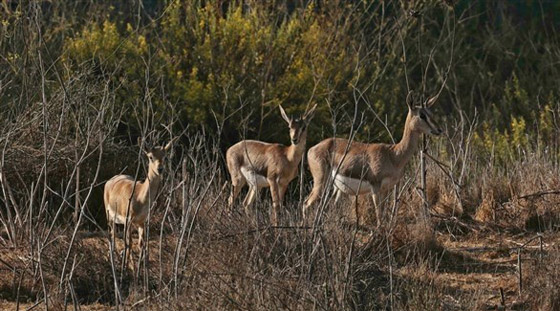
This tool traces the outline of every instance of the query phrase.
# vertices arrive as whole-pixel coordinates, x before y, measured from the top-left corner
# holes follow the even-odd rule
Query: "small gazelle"
[[[350,196],[371,194],[375,205],[378,228],[385,220],[385,213],[383,204],[387,194],[403,175],[405,166],[416,152],[421,135],[426,134],[439,135],[443,132],[435,122],[430,108],[435,103],[437,96],[428,99],[423,105],[414,106],[411,93],[409,93],[406,100],[408,107],[408,112],[401,141],[396,144],[350,142],[346,139],[338,138],[327,138],[308,150],[308,164],[313,177],[313,188],[303,207],[303,217],[305,222],[308,213],[308,209],[322,196],[324,187],[329,179],[333,181],[333,186],[337,201],[342,193]]]
[[[305,150],[308,126],[313,116],[317,105],[306,112],[302,118],[289,118],[283,108],[279,106],[282,118],[288,123],[291,142],[290,146],[268,143],[252,140],[243,140],[232,146],[227,150],[226,155],[228,170],[231,176],[232,188],[228,206],[232,207],[241,189],[248,183],[249,191],[243,203],[247,215],[252,216],[250,208],[261,188],[269,187],[271,192],[273,207],[271,214],[271,224],[277,225],[279,209],[289,183],[297,176],[299,164]]]
[[[143,236],[145,223],[149,210],[155,199],[161,180],[161,175],[163,172],[165,156],[171,147],[173,139],[163,147],[159,146],[144,151],[149,161],[147,177],[144,181],[135,181],[134,177],[127,175],[116,175],[106,182],[104,189],[104,201],[108,225],[112,236],[115,224],[123,224],[127,223],[128,229],[125,233],[125,241],[130,247],[132,241],[131,232],[132,224],[138,227],[138,249],[140,250],[143,245]]]

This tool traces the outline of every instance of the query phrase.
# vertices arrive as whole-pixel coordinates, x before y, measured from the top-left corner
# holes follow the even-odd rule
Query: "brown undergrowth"
[[[229,189],[217,160],[202,156],[211,153],[202,142],[182,151],[193,156],[189,161],[175,158],[170,161],[178,169],[166,171],[166,181],[150,217],[147,256],[132,252],[133,263],[122,265],[123,241],[118,237],[112,257],[104,222],[97,217],[85,218],[73,241],[74,225],[70,219],[71,206],[64,206],[58,219],[52,210],[34,214],[32,226],[18,227],[15,243],[3,232],[0,248],[0,298],[3,304],[59,308],[80,304],[84,309],[114,309],[117,304],[134,309],[159,310],[248,310],[480,310],[529,305],[536,309],[547,310],[556,306],[555,293],[550,285],[540,290],[537,280],[553,285],[553,272],[531,263],[536,249],[530,248],[523,253],[524,266],[530,268],[524,278],[526,286],[519,298],[516,271],[516,248],[538,232],[545,233],[545,264],[554,267],[558,251],[554,246],[559,239],[557,232],[560,178],[556,169],[544,159],[536,157],[521,161],[508,171],[471,167],[472,173],[459,185],[454,185],[448,172],[428,161],[427,199],[431,209],[423,214],[423,202],[415,182],[416,163],[412,164],[397,192],[397,197],[389,196],[386,205],[391,224],[378,229],[370,198],[360,198],[355,206],[350,199],[335,206],[331,199],[314,210],[317,216],[314,226],[301,226],[301,195],[296,183],[290,188],[278,227],[269,227],[270,200],[268,191],[264,191],[255,207],[257,218],[248,219],[239,203],[230,211],[226,205]],[[103,215],[102,205],[88,204],[87,215]],[[356,226],[356,210],[361,218]]]

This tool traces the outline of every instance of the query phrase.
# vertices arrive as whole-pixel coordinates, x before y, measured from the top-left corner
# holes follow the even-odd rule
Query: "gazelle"
[[[127,231],[124,236],[125,244],[128,236],[128,246],[132,246],[131,228],[133,224],[138,227],[138,250],[141,250],[143,245],[143,236],[145,223],[150,207],[154,201],[161,181],[161,175],[163,171],[165,157],[172,144],[173,139],[163,147],[158,146],[144,151],[149,161],[147,177],[144,181],[136,181],[132,176],[124,175],[116,175],[106,182],[104,189],[104,201],[108,225],[110,229],[111,236],[113,236],[115,224],[127,224]]]
[[[261,188],[270,187],[273,206],[271,214],[271,224],[277,225],[279,208],[282,203],[288,184],[297,176],[299,164],[305,150],[308,126],[318,105],[314,105],[311,109],[306,112],[303,117],[299,118],[288,117],[284,109],[279,106],[282,118],[288,123],[291,142],[290,146],[268,143],[252,140],[244,140],[232,146],[227,150],[226,155],[228,170],[231,176],[232,188],[228,203],[231,209],[241,189],[248,183],[249,191],[243,203],[247,216],[251,215],[250,207]]]
[[[399,180],[403,175],[405,166],[416,152],[421,135],[425,134],[440,135],[442,131],[433,118],[430,108],[435,103],[437,96],[431,98],[422,105],[418,106],[413,105],[411,93],[409,93],[406,100],[408,106],[408,110],[402,138],[397,144],[374,143],[370,144],[350,141],[340,138],[327,138],[308,150],[308,164],[313,177],[313,188],[303,207],[303,217],[305,222],[309,207],[313,205],[321,196],[325,185],[329,179],[333,180],[333,185],[337,201],[341,193],[352,196],[359,195],[371,194],[375,205],[377,220],[377,227],[381,226],[385,216],[383,205],[387,193]]]

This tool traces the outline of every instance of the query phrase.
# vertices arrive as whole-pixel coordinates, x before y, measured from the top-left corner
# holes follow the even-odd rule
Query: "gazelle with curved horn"
[[[371,194],[375,205],[378,227],[383,223],[385,215],[383,205],[386,195],[403,175],[405,166],[416,152],[421,135],[426,134],[439,135],[443,132],[435,122],[430,108],[436,101],[437,95],[427,100],[423,105],[417,106],[413,104],[411,91],[407,97],[408,113],[405,124],[402,139],[396,144],[374,143],[370,144],[351,141],[340,138],[327,138],[308,150],[308,164],[313,177],[313,188],[303,207],[303,217],[305,222],[308,215],[308,209],[322,196],[324,187],[329,179],[332,180],[337,200],[341,193],[352,196],[359,195]]]
[[[175,139],[171,139],[164,147],[158,146],[144,151],[149,161],[147,176],[144,181],[135,181],[134,177],[127,175],[116,175],[106,182],[104,189],[104,201],[108,225],[112,236],[114,231],[114,224],[127,224],[127,231],[124,238],[127,244],[127,236],[129,246],[132,245],[131,230],[133,223],[138,229],[138,249],[142,249],[144,228],[149,209],[154,201],[161,181],[164,165],[165,156],[170,149]]]
[[[271,192],[273,207],[271,214],[271,223],[277,226],[278,210],[282,203],[288,184],[297,176],[299,164],[305,150],[308,125],[313,117],[317,104],[306,112],[303,117],[299,118],[288,117],[284,109],[279,106],[282,118],[288,123],[291,142],[290,146],[268,143],[252,140],[244,140],[232,146],[227,150],[226,155],[228,170],[231,176],[232,190],[228,201],[231,209],[241,189],[248,183],[249,191],[243,203],[247,216],[251,215],[250,208],[261,188],[269,187]]]

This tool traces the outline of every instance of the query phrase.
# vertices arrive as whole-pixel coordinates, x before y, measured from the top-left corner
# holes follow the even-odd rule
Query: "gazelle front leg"
[[[144,235],[144,225],[140,225],[142,226],[138,226],[138,241],[137,248],[139,253],[142,251],[144,242],[143,243]]]
[[[283,184],[285,185],[279,185],[279,201],[281,207],[283,204],[284,197],[288,187],[288,184]]]
[[[276,176],[274,176],[267,179],[270,186],[270,190],[272,199],[272,209],[270,217],[272,226],[277,226],[278,224],[278,216],[279,208],[281,204],[280,189]]]
[[[273,204],[273,213],[271,216],[272,221],[274,225],[278,225],[279,213],[280,213],[279,208],[280,210],[283,205],[283,203],[284,197],[288,187],[288,184],[278,184],[278,199],[277,204],[275,209]]]

